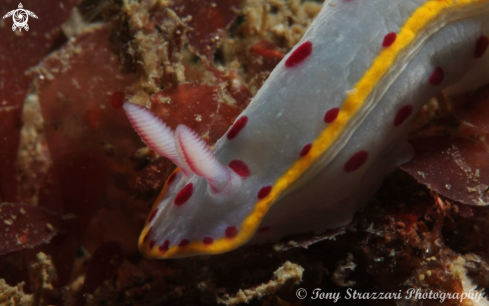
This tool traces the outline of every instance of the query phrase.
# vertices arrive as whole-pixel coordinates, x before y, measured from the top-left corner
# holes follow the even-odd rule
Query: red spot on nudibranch
[[[187,239],[182,239],[178,245],[179,247],[183,247],[189,244],[191,242]]]
[[[172,173],[174,174],[171,174],[167,181],[167,183],[168,185],[172,183],[174,181],[176,177],[176,173]]]
[[[268,232],[266,231],[270,230],[270,226],[266,226],[262,227],[257,230],[257,233],[262,234],[260,233]]]
[[[299,155],[301,156],[299,157],[302,157],[308,154],[312,146],[312,144],[310,143],[306,145],[302,148],[302,149]]]
[[[489,38],[486,36],[482,36],[476,41],[476,45],[474,53],[474,57],[477,59],[482,57],[485,53],[489,46]]]
[[[384,37],[384,39],[382,45],[384,47],[388,47],[392,45],[396,39],[397,38],[397,34],[393,32],[389,33]]]
[[[358,169],[367,161],[368,157],[368,152],[363,150],[356,153],[345,163],[344,167],[344,171],[347,172],[352,172]]]
[[[243,161],[239,160],[234,160],[230,162],[228,166],[236,173],[242,177],[249,177],[250,175],[250,170],[248,166]]]
[[[272,186],[269,185],[269,186],[262,187],[259,191],[257,195],[258,199],[262,199],[268,196],[271,191],[272,187]]]
[[[443,82],[445,74],[442,68],[438,66],[435,69],[430,77],[429,81],[432,85],[437,86],[441,84]]]
[[[212,237],[206,237],[203,239],[203,243],[206,245],[212,244],[214,240]]]
[[[340,108],[333,108],[326,112],[325,116],[324,117],[324,121],[327,123],[332,123],[337,117],[339,113]]]
[[[116,109],[121,109],[123,105],[124,101],[124,94],[121,92],[117,91],[112,94],[110,98],[112,106]]]
[[[156,242],[157,241],[153,240],[149,243],[149,247],[151,250],[154,246]]]
[[[225,236],[228,238],[234,238],[238,233],[238,232],[237,228],[233,226],[230,226],[226,228],[225,232]]]
[[[151,222],[154,218],[156,215],[158,211],[158,209],[154,209],[150,215],[149,218],[148,222]]]
[[[159,248],[158,248],[160,252],[166,252],[169,248],[169,243],[170,243],[168,239],[166,240],[165,241]]]
[[[175,205],[179,206],[183,204],[191,197],[193,190],[193,183],[189,183],[179,192],[175,198],[174,203]]]
[[[413,106],[411,105],[405,105],[399,110],[394,119],[393,125],[396,127],[400,125],[411,115],[413,110]]]
[[[226,136],[230,140],[236,137],[238,134],[245,126],[247,124],[248,118],[247,116],[242,116],[237,120],[228,132]]]
[[[289,68],[296,66],[306,59],[311,53],[312,51],[312,43],[308,41],[306,41],[296,48],[290,55],[285,62],[285,66]]]

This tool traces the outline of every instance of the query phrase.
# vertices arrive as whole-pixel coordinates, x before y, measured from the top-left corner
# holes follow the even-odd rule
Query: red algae
[[[61,216],[45,208],[31,205],[9,203],[0,204],[0,235],[2,243],[0,245],[0,256],[6,254],[20,250],[32,248],[35,246],[47,243],[57,234],[61,226]]]
[[[402,166],[402,169],[406,171],[421,183],[426,185],[434,191],[452,200],[462,203],[474,205],[484,205],[489,202],[488,196],[486,192],[489,185],[489,178],[487,174],[489,171],[489,154],[485,148],[479,143],[461,138],[437,137],[427,137],[410,141],[415,150],[415,154],[412,160]]]
[[[77,298],[74,305],[77,306],[81,306],[86,305],[86,295],[91,294],[102,284],[102,282],[109,278],[116,273],[117,269],[121,266],[124,260],[124,254],[120,244],[116,242],[107,242],[103,244],[93,253],[92,258],[88,265],[84,282],[82,287],[78,294]]]
[[[0,66],[2,70],[0,74],[0,84],[2,84],[2,97],[0,103],[0,200],[7,201],[19,201],[19,191],[17,180],[17,153],[19,145],[21,122],[22,105],[29,87],[31,77],[24,75],[27,69],[36,65],[49,51],[53,42],[57,39],[61,32],[60,26],[68,17],[72,9],[78,1],[74,0],[62,0],[54,2],[46,0],[24,2],[25,8],[35,13],[41,20],[30,18],[30,31],[13,32],[11,26],[12,18],[4,19],[0,28]],[[17,8],[18,2],[2,1],[0,5],[0,11],[2,15]]]
[[[216,86],[197,84],[183,84],[175,88],[169,88],[154,94],[151,98],[151,110],[174,130],[180,124],[185,124],[200,135],[211,145],[215,143],[226,131],[241,111],[239,108],[220,102],[218,87]]]
[[[170,7],[181,19],[192,15],[192,19],[188,21],[187,25],[191,30],[187,33],[189,45],[194,48],[195,52],[204,59],[207,65],[213,65],[213,57],[215,49],[221,42],[228,28],[235,19],[243,1],[244,0],[219,0],[211,1],[189,0],[174,0]]]
[[[108,51],[108,41],[110,30],[104,26],[84,33],[44,61],[38,69],[40,74],[37,80],[41,108],[44,119],[47,141],[53,161],[54,171],[47,183],[51,190],[40,197],[40,205],[57,207],[63,214],[74,217],[68,223],[68,236],[57,243],[58,247],[52,252],[62,252],[52,256],[56,266],[70,269],[69,258],[73,258],[78,244],[83,241],[86,250],[93,251],[106,239],[119,241],[127,253],[136,251],[136,242],[140,227],[144,221],[135,211],[146,212],[147,203],[143,201],[135,201],[130,196],[135,188],[136,172],[130,156],[143,145],[127,119],[123,110],[113,107],[114,93],[124,93],[135,80],[134,74],[121,74],[118,58]],[[53,77],[47,78],[44,73],[49,73]],[[71,274],[66,270],[65,275]]]

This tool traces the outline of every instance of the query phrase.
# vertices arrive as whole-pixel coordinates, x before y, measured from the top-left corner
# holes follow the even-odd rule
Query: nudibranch
[[[377,189],[385,176],[412,156],[412,150],[406,139],[407,129],[410,121],[423,104],[442,90],[453,85],[489,81],[488,57],[486,53],[489,43],[489,0],[329,0],[325,4],[301,40],[279,64],[248,106],[212,150],[197,134],[184,125],[179,125],[174,132],[148,110],[135,104],[125,103],[124,108],[132,124],[150,148],[171,160],[179,167],[168,179],[149,216],[139,241],[140,252],[151,258],[173,258],[204,254],[216,254],[232,250],[244,244],[274,241],[287,235],[338,227],[348,224],[357,210]]]

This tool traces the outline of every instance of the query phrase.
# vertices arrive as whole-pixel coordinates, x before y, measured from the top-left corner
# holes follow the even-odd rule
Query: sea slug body
[[[171,258],[227,252],[244,244],[274,241],[287,235],[348,225],[357,210],[379,186],[385,176],[412,156],[412,149],[405,139],[409,122],[424,103],[443,89],[460,87],[476,75],[479,85],[489,81],[489,69],[481,70],[489,61],[489,0],[332,0],[327,2],[302,39],[275,69],[249,105],[211,151],[199,136],[182,124],[174,132],[145,108],[127,102],[123,105],[131,122],[146,143],[158,153],[173,160],[178,168],[168,179],[149,216],[139,241],[140,250],[144,255],[154,258]]]

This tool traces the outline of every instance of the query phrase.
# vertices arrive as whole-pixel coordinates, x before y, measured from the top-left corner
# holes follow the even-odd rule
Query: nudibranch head
[[[148,218],[147,223],[139,239],[139,248],[142,253],[151,258],[159,258],[182,257],[203,254],[214,254],[229,251],[247,242],[254,234],[259,223],[256,218],[242,222],[249,213],[244,207],[253,207],[255,202],[267,195],[266,188],[259,191],[255,198],[243,191],[248,180],[253,180],[250,169],[247,164],[240,160],[231,160],[225,165],[220,162],[202,139],[185,125],[179,125],[174,132],[169,127],[146,108],[126,102],[124,108],[131,122],[145,142],[158,153],[170,159],[179,167],[168,178]],[[246,117],[240,117],[226,135],[229,140],[237,136],[246,123]]]

